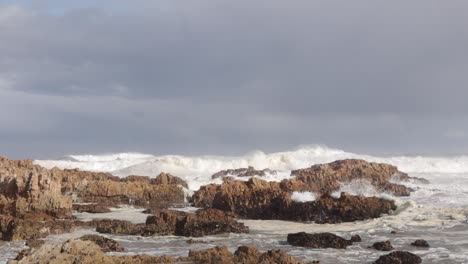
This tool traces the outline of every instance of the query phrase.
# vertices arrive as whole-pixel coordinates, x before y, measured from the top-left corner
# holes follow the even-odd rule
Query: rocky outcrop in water
[[[412,246],[419,247],[429,248],[430,247],[427,241],[422,239],[419,239],[411,243]]]
[[[390,241],[386,240],[388,241],[376,242],[370,247],[373,248],[380,251],[392,251],[394,249]]]
[[[124,248],[121,244],[114,240],[102,236],[96,235],[86,235],[81,237],[78,239],[85,241],[91,241],[98,245],[103,252],[123,252]]]
[[[375,264],[417,264],[422,263],[422,258],[412,253],[404,251],[394,251],[389,254],[378,257],[380,258],[373,263]]]
[[[293,246],[297,246],[311,248],[330,248],[345,249],[353,243],[356,239],[356,237],[353,239],[347,240],[341,237],[331,233],[310,233],[300,232],[296,233],[288,234],[287,238],[287,242]]]
[[[73,204],[72,207],[72,209],[78,212],[97,213],[106,213],[111,212],[110,208],[106,206],[104,206],[100,204]]]
[[[281,250],[270,250],[264,253],[260,253],[256,248],[244,246],[240,246],[233,255],[226,247],[217,247],[205,250],[201,250],[197,251],[193,250],[189,252],[189,256],[186,258],[180,258],[181,261],[191,261],[202,264],[304,264],[305,262],[289,255],[285,252]]]
[[[305,262],[297,258],[291,256],[281,250],[270,250],[264,253],[259,252],[256,248],[244,246],[239,247],[233,255],[226,247],[217,247],[204,250],[193,250],[189,252],[188,257],[177,258],[165,256],[149,256],[145,255],[125,256],[110,256],[105,254],[100,247],[91,241],[74,240],[70,240],[63,243],[52,243],[46,244],[36,250],[23,251],[15,260],[9,262],[9,264],[35,264],[50,263],[71,264],[75,263],[88,264],[100,263],[105,264],[125,264],[176,263],[225,264],[304,264]]]
[[[294,189],[302,187],[303,183],[296,187],[296,182],[284,181],[280,183],[276,182],[269,182],[256,178],[252,178],[247,181],[234,180],[231,178],[225,178],[222,185],[211,184],[202,187],[191,197],[196,207],[210,207],[233,213],[241,218],[254,219],[272,219],[298,221],[308,222],[313,221],[317,223],[332,223],[347,222],[372,218],[376,218],[397,208],[393,201],[372,197],[353,196],[342,193],[339,198],[335,198],[327,194],[321,196],[318,200],[310,202],[296,202],[291,199],[291,194]]]
[[[71,219],[73,210],[97,213],[110,211],[105,206],[115,206],[121,204],[137,205],[148,208],[166,208],[171,205],[184,203],[184,192],[181,186],[188,186],[181,179],[171,175],[162,173],[155,180],[148,177],[131,176],[122,179],[107,173],[98,173],[75,170],[63,170],[55,168],[49,170],[35,164],[30,160],[10,160],[0,156],[0,239],[7,240],[27,239],[35,236],[42,237],[46,235],[69,231],[71,224],[59,219]],[[77,204],[73,206],[72,202],[95,203],[91,205]]]
[[[369,162],[362,160],[348,159],[346,160],[340,160],[325,164],[314,165],[310,168],[295,170],[291,171],[291,176],[295,176],[297,181],[305,183],[307,190],[320,194],[324,194],[334,192],[340,188],[341,183],[346,182],[350,182],[356,180],[364,180],[368,182],[379,191],[393,194],[399,196],[410,196],[411,189],[403,185],[392,183],[391,180],[406,181],[411,179],[408,175],[402,172],[398,171],[397,167],[388,164]]]
[[[273,170],[268,169],[268,168],[261,170],[256,170],[254,167],[250,166],[247,168],[232,169],[224,170],[220,171],[212,175],[212,179],[220,178],[229,176],[244,177],[249,177],[256,176],[263,177],[267,175],[267,174],[272,175],[277,175],[277,172]]]
[[[34,219],[21,219],[10,216],[0,215],[0,240],[8,241],[12,241],[33,239],[42,238],[54,234],[60,234],[69,232],[73,230],[73,225],[71,221],[54,221],[54,220],[38,218]]]
[[[233,216],[219,210],[213,209],[200,210],[195,213],[189,213],[177,211],[163,210],[147,217],[146,224],[133,224],[127,221],[115,220],[104,220],[98,221],[96,231],[102,233],[117,234],[134,235],[149,236],[157,234],[160,235],[172,235],[192,237],[198,237],[226,233],[248,233],[248,227],[234,220]]]

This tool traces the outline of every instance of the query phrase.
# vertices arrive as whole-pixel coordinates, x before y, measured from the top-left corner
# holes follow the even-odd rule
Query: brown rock
[[[317,233],[313,234],[302,232],[296,233],[288,234],[287,239],[288,243],[294,246],[297,246],[311,248],[333,248],[344,249],[353,243],[352,240],[347,240],[331,233]]]
[[[31,248],[36,248],[36,249],[42,246],[45,242],[44,240],[36,239],[30,239],[26,241],[25,245]]]
[[[96,235],[86,235],[81,237],[78,239],[85,241],[91,241],[98,245],[103,252],[123,252],[124,248],[121,244],[114,240],[102,236]]]
[[[389,254],[378,257],[380,258],[373,263],[375,264],[417,264],[422,263],[422,259],[418,256],[412,253],[404,251],[394,251]]]
[[[305,264],[302,260],[295,258],[280,250],[273,250],[263,253],[258,252],[257,249],[244,246],[239,247],[234,255],[225,247],[217,247],[204,250],[194,251],[190,251],[188,257],[183,257],[176,259],[165,256],[149,256],[145,255],[127,256],[110,256],[105,254],[98,245],[90,241],[74,240],[70,240],[63,243],[52,243],[46,244],[34,251],[25,251],[15,260],[9,262],[9,264],[40,264],[44,263],[59,264],[71,264],[75,263],[88,264],[102,263],[103,264],[128,264],[126,263],[139,264],[168,263],[195,263],[238,264]]]
[[[384,251],[390,251],[394,249],[390,241],[386,240],[388,241],[379,242],[375,242],[371,247],[377,250]]]
[[[72,209],[78,212],[97,213],[107,213],[112,211],[106,206],[98,204],[73,204]]]
[[[102,233],[116,234],[135,235],[150,236],[155,234],[162,235],[172,235],[197,237],[225,233],[248,233],[248,228],[241,223],[239,223],[231,216],[222,211],[214,209],[203,209],[194,213],[190,213],[168,210],[164,210],[157,212],[153,215],[147,217],[146,224],[133,224],[127,221],[113,220],[102,220],[97,223],[96,231]]]
[[[186,182],[180,178],[167,173],[161,173],[153,180],[152,181],[153,184],[160,185],[178,185],[182,186],[187,189],[188,189],[188,186]]]
[[[52,234],[60,234],[72,231],[73,227],[72,223],[69,221],[51,221],[45,222],[34,220],[27,220],[19,219],[9,216],[0,215],[0,239],[7,241],[13,241],[33,239],[42,238]]]
[[[391,193],[395,195],[406,196],[410,194],[411,189],[401,185],[395,184],[390,182],[391,179],[397,179],[401,181],[407,181],[411,178],[406,174],[401,172],[394,166],[381,163],[368,162],[363,160],[347,159],[349,160],[341,160],[325,164],[315,165],[306,169],[293,170],[290,176],[295,176],[297,180],[305,183],[309,188],[309,190],[319,194],[324,194],[333,192],[339,189],[341,182],[350,182],[354,180],[366,180],[378,190]]]
[[[347,195],[343,193],[338,200],[328,195],[324,195],[315,201],[303,203],[295,202],[291,200],[290,187],[297,186],[301,187],[302,185],[288,181],[279,182],[269,182],[256,178],[252,178],[247,181],[240,181],[229,178],[225,178],[223,184],[220,185],[212,184],[201,187],[199,191],[195,192],[192,198],[195,206],[200,207],[210,207],[233,213],[239,217],[251,219],[274,219],[296,221],[314,221],[318,223],[334,223],[346,221],[346,222],[379,217],[381,214],[388,213],[392,210],[396,209],[395,202],[375,197],[360,197]]]

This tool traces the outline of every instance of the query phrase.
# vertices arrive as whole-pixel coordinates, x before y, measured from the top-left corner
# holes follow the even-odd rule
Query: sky
[[[187,1],[179,0],[18,1],[0,0],[0,154],[15,158],[52,158],[70,154],[132,152],[159,154],[213,154],[236,155],[259,149],[267,152],[286,150],[302,145],[319,144],[361,153],[468,153],[468,0],[441,1],[437,0],[352,1],[200,0]]]

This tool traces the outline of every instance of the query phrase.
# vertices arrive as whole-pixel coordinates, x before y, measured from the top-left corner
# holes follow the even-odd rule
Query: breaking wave
[[[322,146],[307,146],[290,151],[271,153],[257,151],[241,156],[197,156],[165,155],[159,156],[136,153],[127,153],[100,155],[72,155],[56,160],[36,160],[35,163],[48,168],[56,167],[63,168],[77,168],[82,170],[108,172],[118,176],[139,175],[154,177],[161,172],[168,172],[181,177],[188,181],[189,185],[194,189],[201,185],[211,182],[211,175],[219,170],[242,168],[252,166],[258,169],[270,168],[279,172],[277,176],[272,177],[268,180],[279,180],[289,177],[289,170],[309,167],[315,164],[325,163],[341,159],[364,159],[368,161],[388,163],[396,166],[402,171],[412,174],[441,173],[468,173],[468,156],[438,157],[416,156],[402,156],[382,157],[348,152]]]

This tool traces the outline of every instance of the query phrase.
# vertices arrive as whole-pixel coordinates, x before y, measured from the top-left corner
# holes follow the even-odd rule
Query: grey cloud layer
[[[0,6],[0,144],[8,155],[42,157],[78,152],[142,151],[156,153],[174,152],[195,153],[238,153],[256,148],[276,150],[301,144],[321,143],[358,151],[391,152],[464,152],[468,146],[465,134],[468,129],[468,105],[465,101],[468,96],[468,37],[467,20],[468,2],[464,1],[216,1],[173,1],[159,1],[113,2],[119,9],[104,6],[93,9],[73,9],[59,15],[42,10],[16,6]]]

